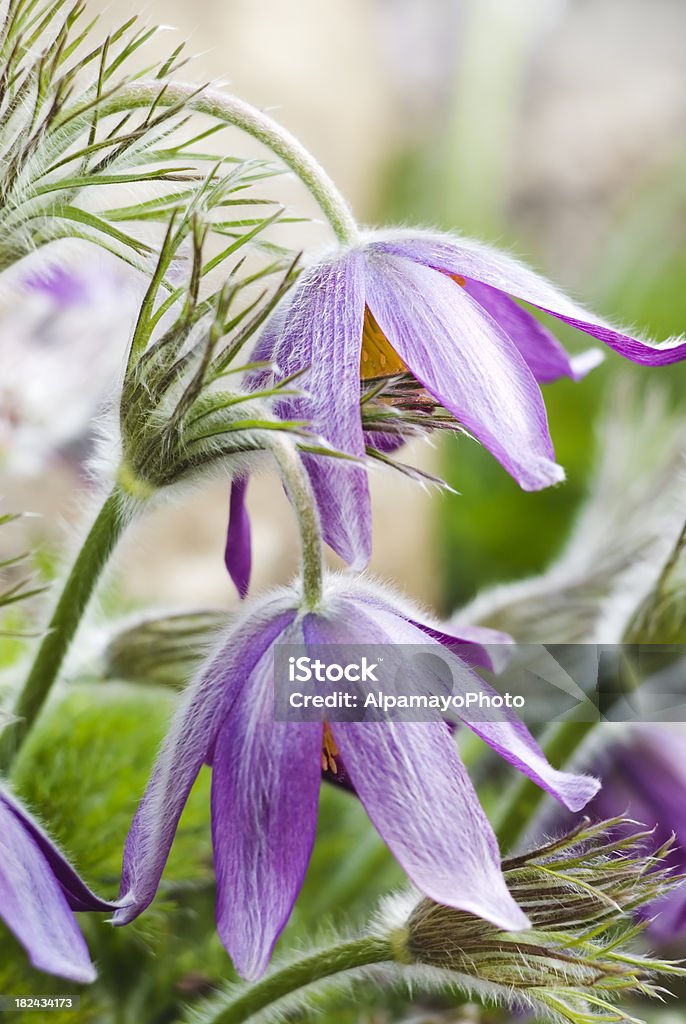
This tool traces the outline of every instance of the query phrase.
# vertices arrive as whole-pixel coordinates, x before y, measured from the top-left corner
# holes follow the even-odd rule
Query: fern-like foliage
[[[206,177],[205,164],[241,162],[206,150],[210,139],[224,126],[215,123],[195,135],[189,128],[188,100],[168,104],[164,97],[172,77],[187,62],[180,45],[163,60],[144,61],[145,49],[159,29],[141,26],[134,17],[100,41],[90,42],[98,19],[85,20],[82,0],[70,5],[64,0],[8,0],[0,35],[0,271],[45,242],[64,237],[79,237],[95,242],[135,265],[145,267],[152,252],[149,242],[126,225],[166,221],[173,207],[188,202]],[[122,91],[141,78],[159,82],[159,90],[146,108],[110,113]],[[224,215],[215,227],[220,234],[232,235],[246,225],[245,210],[232,217],[232,208],[246,204],[243,196],[228,199]],[[124,206],[111,206],[113,185],[135,190],[135,200]],[[243,189],[273,173],[264,163],[253,163],[250,176],[242,179]],[[249,205],[267,201],[252,196]]]
[[[217,461],[270,447],[265,435],[275,431],[310,437],[305,423],[281,421],[272,410],[272,399],[290,393],[291,379],[263,388],[248,384],[246,375],[263,367],[246,356],[260,327],[298,276],[297,258],[278,254],[255,265],[247,257],[256,238],[281,216],[281,209],[246,226],[218,252],[208,256],[208,238],[216,225],[216,214],[243,185],[247,167],[240,165],[223,177],[214,168],[189,203],[172,213],[156,267],[141,306],[129,349],[120,402],[120,429],[122,449],[121,486],[133,494],[157,490],[189,477]],[[188,266],[187,279],[174,289],[168,283],[178,263]]]

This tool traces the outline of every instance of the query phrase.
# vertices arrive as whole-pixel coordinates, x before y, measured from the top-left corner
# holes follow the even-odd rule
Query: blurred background
[[[686,323],[686,6],[682,0],[316,0],[285,4],[277,0],[157,0],[146,5],[146,19],[163,22],[198,55],[185,77],[220,80],[242,97],[269,110],[320,159],[364,222],[418,224],[463,232],[511,249],[603,315],[661,338],[684,331]],[[29,260],[0,282],[0,492],[6,506],[36,513],[22,527],[40,548],[41,569],[48,577],[81,521],[91,486],[82,466],[92,452],[93,421],[111,393],[143,285],[104,254],[61,244],[58,261]],[[544,568],[565,545],[601,452],[596,431],[619,374],[630,376],[640,388],[664,387],[682,423],[686,412],[686,367],[639,371],[608,352],[607,363],[579,385],[564,380],[544,389],[559,461],[568,472],[566,485],[536,495],[521,492],[491,456],[465,437],[417,443],[407,460],[445,477],[458,494],[430,493],[392,472],[373,472],[376,531],[373,569],[446,616],[488,584],[525,577]],[[38,729],[17,767],[16,789],[44,814],[90,880],[108,893],[117,882],[123,837],[173,703],[171,693],[112,685],[96,709],[84,688],[72,686],[57,717]],[[207,778],[200,779],[169,865],[169,892],[126,934],[88,925],[88,939],[101,967],[104,987],[78,1020],[177,1021],[180,1001],[203,992],[230,969],[213,929]],[[176,506],[156,511],[129,533],[116,562],[116,610],[155,605],[236,606],[223,563],[228,485],[217,479]],[[326,790],[316,856],[288,935],[297,941],[329,913],[367,911],[380,891],[401,878],[356,803]],[[289,508],[276,480],[266,475],[250,484],[258,587],[289,578],[297,561]],[[289,225],[287,242],[312,250],[330,239],[308,197],[294,181],[284,184],[293,212],[313,216],[313,223]],[[372,1007],[364,1018],[335,1010],[329,1021],[476,1020],[468,1009],[432,1016],[430,1000],[422,1017]],[[106,25],[140,12],[125,0],[113,0],[102,13]],[[137,1002],[113,1012],[102,992],[112,996],[137,983]],[[584,343],[557,323],[554,330],[572,349]],[[232,134],[232,152],[255,153],[259,149]],[[73,783],[89,778],[87,800]],[[663,1024],[684,1020],[679,1010]]]
[[[273,112],[323,162],[365,223],[411,223],[457,230],[510,248],[603,314],[662,337],[684,330],[685,316],[686,141],[686,7],[679,1],[601,0],[334,0],[284,5],[275,0],[228,2],[169,0],[146,5],[145,17],[175,26],[171,32],[199,55],[189,69],[195,80],[221,80],[242,97]],[[606,379],[627,365],[609,353],[607,364],[579,386],[563,381],[545,389],[558,459],[568,470],[568,485],[542,494],[522,494],[495,461],[465,438],[418,444],[411,458],[445,477],[460,495],[431,495],[390,472],[374,472],[373,487],[379,515],[373,568],[445,613],[472,596],[478,586],[538,570],[560,548],[581,497],[594,456],[595,430]],[[43,516],[29,525],[50,544],[57,541],[81,507],[84,422],[108,396],[141,287],[107,258],[77,249],[68,255],[69,286],[34,268],[3,286],[0,326],[0,493]],[[218,482],[180,508],[158,512],[131,534],[120,561],[124,591],[133,604],[165,595],[168,601],[230,604],[235,601],[222,567],[227,488]],[[256,583],[287,579],[295,567],[294,535],[283,532],[289,516],[273,479],[255,483],[249,498],[255,521]],[[328,231],[316,223],[291,227],[288,241],[295,247],[325,245]],[[308,196],[293,182],[286,188],[295,212],[316,215]],[[677,390],[685,375],[672,368],[640,372]],[[121,0],[102,11],[106,25],[139,12]],[[249,153],[256,147],[232,137],[229,144]],[[571,330],[564,339],[572,347],[579,343]],[[66,358],[75,372],[58,372]]]

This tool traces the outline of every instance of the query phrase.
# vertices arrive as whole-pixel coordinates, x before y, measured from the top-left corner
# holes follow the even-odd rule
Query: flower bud
[[[391,942],[397,962],[451,973],[456,984],[512,1006],[533,1008],[546,1017],[573,1023],[630,1019],[618,1016],[613,1003],[618,997],[660,995],[655,979],[659,973],[684,974],[682,967],[637,953],[629,945],[643,925],[635,925],[631,911],[654,900],[656,896],[677,883],[664,866],[670,843],[651,856],[644,850],[648,834],[635,830],[617,838],[618,830],[630,824],[619,819],[591,826],[587,819],[575,831],[540,848],[503,862],[503,872],[511,894],[532,923],[530,931],[504,932],[483,919],[424,898],[414,905],[402,924],[391,932]]]
[[[200,296],[200,283],[217,260],[203,263],[203,247],[207,231],[195,212],[172,220],[152,283],[143,302],[129,352],[120,403],[121,460],[117,479],[121,490],[137,500],[146,500],[157,490],[189,479],[222,461],[234,472],[241,472],[249,455],[269,448],[271,431],[304,432],[304,424],[281,421],[271,409],[272,395],[290,393],[287,382],[262,391],[242,386],[244,371],[254,367],[241,364],[241,353],[295,277],[294,264],[287,268],[277,284],[251,300],[244,293],[258,279],[282,269],[281,263],[271,265],[256,274],[240,276],[240,266],[235,266],[223,288],[206,297]],[[186,235],[192,236],[193,260],[188,286],[175,292],[176,307],[162,291],[164,277]],[[228,378],[237,383],[230,390],[225,387]]]
[[[104,678],[131,681],[146,685],[159,685],[181,690],[207,653],[216,639],[217,631],[226,625],[227,613],[220,610],[173,611],[165,615],[145,616],[121,625],[107,640],[100,656],[100,668]]]

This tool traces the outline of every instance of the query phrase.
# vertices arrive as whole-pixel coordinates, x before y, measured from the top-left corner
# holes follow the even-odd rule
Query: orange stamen
[[[333,774],[337,774],[337,764],[335,758],[340,755],[334,738],[331,732],[328,722],[324,722],[324,727],[322,744],[321,761],[322,771],[330,770]]]
[[[361,379],[366,380],[395,375],[406,371],[407,367],[397,354],[379,326],[369,308],[365,307],[362,342],[360,373]]]

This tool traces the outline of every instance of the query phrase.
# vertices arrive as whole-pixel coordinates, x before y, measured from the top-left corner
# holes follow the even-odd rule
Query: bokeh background
[[[661,337],[683,332],[686,321],[686,11],[683,0],[307,0],[286,4],[276,0],[160,0],[146,4],[145,18],[166,23],[199,55],[189,70],[195,80],[220,79],[242,97],[273,112],[324,163],[364,223],[416,223],[464,232],[512,249],[604,315]],[[683,416],[686,374],[682,368],[638,371],[609,353],[605,365],[580,384],[558,382],[545,390],[558,459],[568,472],[568,484],[540,494],[523,494],[489,455],[465,438],[417,443],[408,458],[429,471],[442,474],[459,494],[429,492],[387,471],[373,473],[376,532],[373,569],[445,615],[489,583],[523,577],[544,568],[563,546],[588,487],[599,445],[597,431],[609,389],[620,372],[666,388]],[[4,281],[0,290],[0,492],[8,505],[37,513],[23,526],[48,575],[81,520],[90,487],[81,465],[91,446],[86,425],[110,394],[142,284],[104,256],[68,246],[60,257],[71,273],[68,289],[32,265]],[[128,696],[115,688],[107,699],[131,758],[126,777],[119,778],[107,729],[89,713],[89,701],[76,685],[67,697],[69,712],[33,743],[17,782],[37,804],[57,809],[56,829],[73,849],[84,837],[79,864],[100,886],[117,878],[122,823],[97,794],[114,786],[121,816],[129,813],[143,784],[172,699],[138,694],[138,716],[130,715]],[[223,568],[228,486],[220,479],[134,528],[117,561],[113,601],[123,610],[152,604],[234,606],[236,599]],[[176,850],[172,875],[183,891],[199,893],[180,910],[168,936],[159,906],[139,927],[136,940],[94,934],[113,992],[144,971],[149,952],[164,969],[150,977],[144,1020],[176,1020],[177,1002],[226,972],[228,961],[211,934],[211,890],[199,879],[207,865],[204,785]],[[382,848],[363,823],[357,808],[334,796],[323,806],[322,841],[293,928],[309,927],[332,905],[350,909],[397,877]],[[296,545],[287,505],[275,480],[265,475],[251,486],[257,586],[287,579],[295,568]],[[290,181],[283,185],[294,211],[315,220],[288,228],[293,246],[323,246],[329,237],[302,188]],[[91,801],[65,805],[64,788],[87,747],[94,772]],[[140,12],[124,0],[114,0],[101,13],[106,24]],[[357,836],[353,853],[327,824],[343,820]],[[335,862],[333,895],[318,901],[318,886]],[[252,144],[231,136],[234,151],[258,152]],[[56,777],[51,753],[60,742],[64,754]],[[581,344],[570,330],[563,338],[572,348]],[[110,1019],[100,1006],[91,1019]]]

